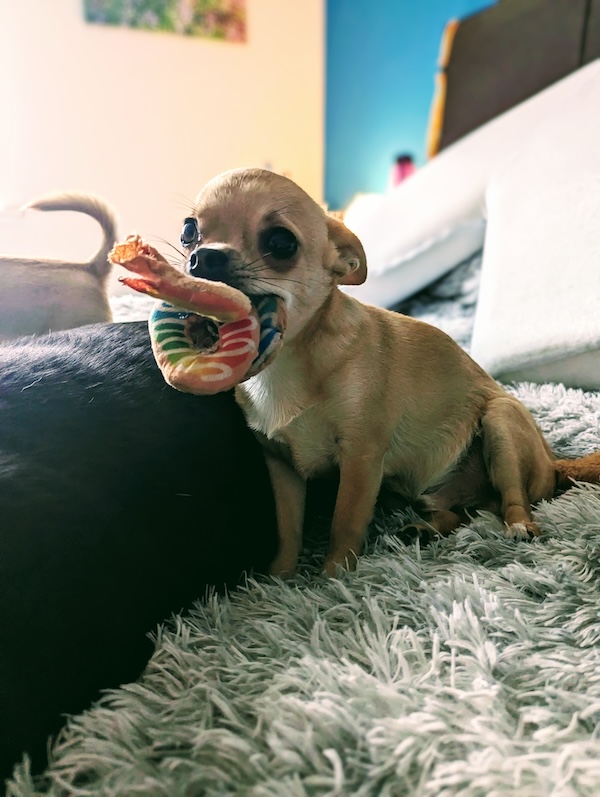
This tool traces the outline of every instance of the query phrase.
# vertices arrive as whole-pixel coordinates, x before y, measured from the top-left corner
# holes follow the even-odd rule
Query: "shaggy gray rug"
[[[600,488],[583,485],[534,510],[544,535],[532,542],[505,539],[500,522],[489,515],[477,516],[469,526],[424,548],[403,545],[394,534],[407,518],[400,514],[376,515],[367,551],[356,572],[331,581],[318,577],[318,549],[305,550],[300,574],[291,582],[252,581],[227,597],[211,599],[157,632],[155,655],[140,681],[107,694],[98,706],[69,722],[56,748],[47,778],[34,785],[25,764],[17,769],[8,795],[147,795],[151,797],[343,797],[505,797],[598,797],[600,788]],[[600,395],[549,385],[520,384],[509,388],[530,408],[558,454],[575,456],[600,448]],[[479,267],[475,259],[402,307],[443,327],[467,347]]]

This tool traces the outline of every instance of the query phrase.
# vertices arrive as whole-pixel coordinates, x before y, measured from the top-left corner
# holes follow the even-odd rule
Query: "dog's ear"
[[[358,285],[365,282],[367,275],[367,265],[365,252],[359,239],[339,220],[331,216],[327,216],[327,224],[329,239],[336,247],[338,254],[333,270],[337,277],[338,284],[347,285]]]

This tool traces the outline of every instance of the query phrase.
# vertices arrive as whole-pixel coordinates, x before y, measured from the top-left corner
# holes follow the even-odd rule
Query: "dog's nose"
[[[191,276],[220,281],[225,281],[226,276],[229,263],[229,254],[221,249],[217,249],[206,247],[201,247],[190,254],[188,269]]]

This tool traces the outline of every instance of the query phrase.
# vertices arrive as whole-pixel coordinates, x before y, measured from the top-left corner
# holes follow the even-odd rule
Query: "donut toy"
[[[198,394],[208,394],[230,389],[243,380],[251,364],[258,355],[259,323],[254,311],[241,320],[218,325],[216,339],[211,340],[210,328],[202,324],[203,318],[195,314],[180,310],[167,302],[159,302],[152,310],[149,321],[150,335],[155,359],[167,383],[180,391]],[[208,348],[198,347],[198,340],[200,336]]]
[[[180,391],[198,394],[212,394],[230,389],[242,381],[258,373],[269,364],[279,349],[286,323],[285,305],[278,297],[267,295],[250,298],[238,290],[224,283],[187,276],[167,262],[157,250],[147,244],[138,236],[129,236],[124,242],[116,245],[109,255],[110,261],[131,271],[139,276],[119,278],[121,282],[135,290],[159,299],[150,314],[149,329],[154,356],[166,382]]]

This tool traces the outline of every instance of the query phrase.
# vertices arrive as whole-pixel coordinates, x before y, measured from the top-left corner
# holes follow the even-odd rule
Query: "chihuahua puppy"
[[[27,335],[38,335],[97,322],[112,320],[106,289],[107,279],[111,270],[107,257],[116,240],[116,225],[113,212],[103,201],[88,195],[72,193],[42,197],[28,204],[26,208],[50,211],[76,211],[90,215],[100,224],[103,234],[103,242],[94,257],[87,263],[65,263],[59,261],[0,257],[0,341]]]
[[[331,471],[340,475],[324,572],[333,576],[339,567],[355,568],[380,489],[384,485],[424,508],[424,526],[445,535],[467,520],[470,513],[483,509],[497,513],[504,521],[508,535],[541,533],[532,519],[531,504],[555,495],[559,479],[568,483],[572,462],[557,462],[528,410],[493,380],[444,332],[418,320],[359,302],[340,290],[340,286],[361,284],[367,276],[366,256],[359,239],[338,220],[328,216],[305,192],[287,178],[259,169],[229,171],[210,182],[198,196],[192,216],[185,220],[181,241],[188,251],[188,270],[192,275],[224,281],[252,297],[270,292],[287,305],[288,322],[283,346],[269,367],[238,386],[235,396],[264,448],[275,496],[280,546],[270,572],[282,577],[294,573],[301,546],[307,479]],[[600,473],[600,458],[593,458],[577,470],[596,482]]]

